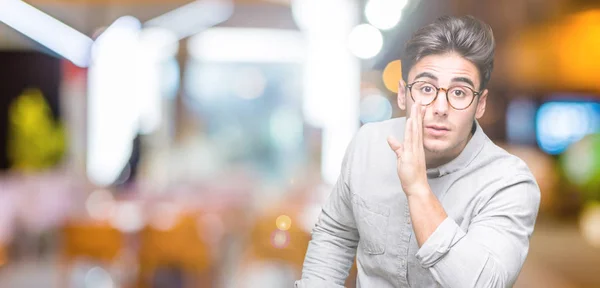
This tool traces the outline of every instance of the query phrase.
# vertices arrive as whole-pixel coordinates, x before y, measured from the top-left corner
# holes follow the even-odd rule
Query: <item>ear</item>
[[[479,97],[478,103],[477,104],[476,111],[475,115],[476,119],[479,119],[484,115],[486,106],[488,91],[486,88]]]
[[[397,101],[398,107],[402,110],[406,110],[406,83],[401,79],[398,84]]]

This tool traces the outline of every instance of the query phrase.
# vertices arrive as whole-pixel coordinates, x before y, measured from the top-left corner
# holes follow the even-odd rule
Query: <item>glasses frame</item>
[[[432,101],[426,104],[420,104],[423,106],[428,106],[435,102],[437,99],[441,90],[445,91],[447,103],[454,109],[457,110],[465,110],[469,108],[473,103],[475,98],[480,96],[482,93],[482,91],[476,91],[471,88],[467,86],[459,85],[452,86],[447,88],[438,87],[430,82],[424,81],[418,80],[420,81],[415,81],[410,84],[406,86],[409,91],[412,100],[416,102],[413,96],[412,87],[417,83],[425,83],[430,85],[436,89],[436,94]],[[457,87],[466,88],[472,91],[474,96],[469,104],[464,108],[459,109],[453,106],[449,100],[448,91]]]

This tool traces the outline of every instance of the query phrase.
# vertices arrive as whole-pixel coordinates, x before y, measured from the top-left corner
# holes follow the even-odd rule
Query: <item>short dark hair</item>
[[[439,18],[434,22],[419,29],[406,44],[405,51],[402,61],[404,79],[408,80],[408,71],[421,59],[430,55],[437,55],[452,52],[457,53],[475,65],[478,69],[480,76],[480,90],[484,90],[490,79],[494,63],[495,41],[491,27],[482,21],[472,16],[464,16],[460,17],[448,16],[444,16]]]

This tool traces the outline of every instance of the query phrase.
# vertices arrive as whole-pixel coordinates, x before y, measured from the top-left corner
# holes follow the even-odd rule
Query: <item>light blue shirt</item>
[[[540,201],[540,190],[532,174],[524,162],[497,146],[489,139],[476,121],[474,134],[460,155],[449,163],[427,171],[429,186],[444,208],[448,216],[420,248],[417,243],[411,221],[407,199],[397,174],[397,159],[386,140],[390,134],[402,140],[406,118],[397,118],[383,122],[368,124],[361,128],[347,149],[340,176],[323,208],[313,232],[304,263],[302,278],[294,285],[299,288],[328,287],[342,287],[356,256],[358,270],[357,287],[448,287],[457,288],[480,287],[511,287],[516,280],[528,253],[530,238],[534,228]]]

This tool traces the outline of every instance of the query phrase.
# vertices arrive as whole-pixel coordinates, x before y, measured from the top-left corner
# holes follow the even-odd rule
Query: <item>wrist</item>
[[[409,186],[411,187],[406,187],[405,192],[408,197],[414,197],[421,198],[429,196],[432,193],[428,184],[429,183],[416,183],[416,184]]]

